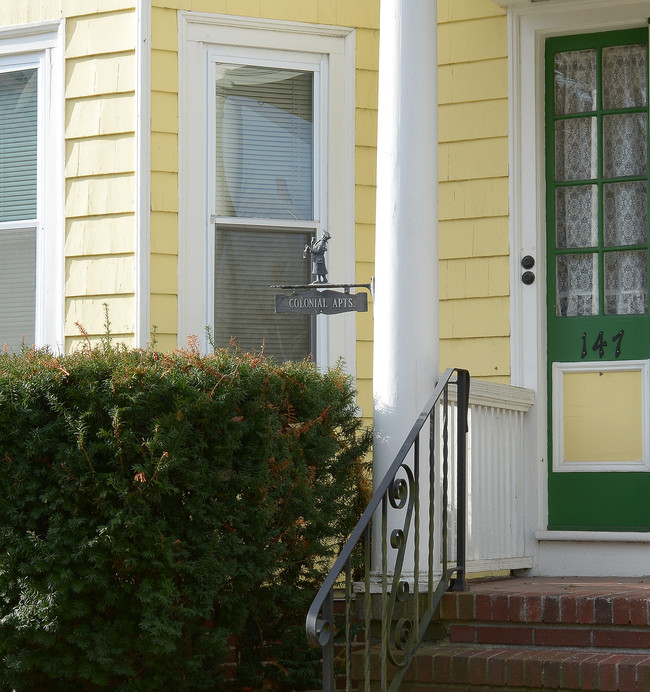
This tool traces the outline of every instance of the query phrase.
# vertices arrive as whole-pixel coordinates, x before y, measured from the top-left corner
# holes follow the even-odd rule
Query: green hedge
[[[332,552],[350,531],[360,511],[366,485],[363,465],[358,463],[369,449],[369,434],[360,429],[351,381],[337,369],[323,375],[310,363],[277,365],[259,356],[221,351],[204,357],[191,350],[165,355],[152,352],[104,347],[59,358],[40,351],[0,355],[0,679],[6,691],[129,690],[299,689],[313,685],[318,675],[317,652],[307,650],[303,627],[305,611]]]

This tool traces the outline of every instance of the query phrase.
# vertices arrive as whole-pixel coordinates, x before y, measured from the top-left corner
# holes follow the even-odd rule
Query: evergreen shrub
[[[309,362],[278,365],[258,355],[221,351],[202,357],[192,348],[169,355],[104,346],[61,357],[34,350],[0,356],[0,679],[5,691],[119,690],[123,691],[255,689],[303,689],[318,679],[318,652],[308,651],[303,627],[305,612],[333,553],[352,528],[360,512],[366,475],[361,460],[371,444],[356,415],[352,382],[338,369],[322,374]]]

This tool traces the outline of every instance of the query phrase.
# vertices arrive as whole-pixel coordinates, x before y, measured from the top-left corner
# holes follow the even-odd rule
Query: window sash
[[[219,63],[215,65],[216,74],[215,171],[215,211],[218,216],[253,218],[277,218],[310,220],[314,218],[314,161],[313,72],[265,66]]]
[[[228,347],[233,339],[240,348],[264,352],[278,361],[299,360],[315,355],[315,318],[303,315],[275,315],[273,285],[307,284],[310,280],[310,261],[302,257],[304,246],[310,243],[319,227],[321,195],[320,126],[321,56],[314,62],[278,61],[258,56],[256,51],[234,53],[227,55],[212,55],[213,92],[212,169],[213,208],[212,217],[217,221],[209,255],[214,258],[211,320],[213,324],[214,342],[217,347]]]
[[[218,347],[227,347],[233,339],[243,350],[261,351],[280,362],[305,359],[313,353],[312,338],[313,319],[308,315],[296,315],[274,314],[274,293],[269,287],[273,285],[303,285],[309,282],[310,262],[303,258],[303,248],[313,237],[311,233],[286,230],[254,229],[217,225],[215,247],[214,320],[214,342]]]
[[[0,222],[11,222],[35,219],[37,215],[37,146],[38,124],[38,72],[36,68],[0,72]]]
[[[0,347],[5,345],[13,350],[20,349],[22,345],[30,346],[35,343],[36,279],[36,227],[10,230],[0,230]]]

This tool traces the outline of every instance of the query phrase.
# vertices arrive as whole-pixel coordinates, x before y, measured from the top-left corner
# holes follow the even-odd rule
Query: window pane
[[[0,346],[6,345],[12,349],[19,349],[23,343],[31,347],[35,340],[35,295],[36,273],[36,229],[22,229],[13,231],[0,231]]]
[[[595,247],[598,243],[598,200],[597,187],[593,185],[581,186],[556,188],[556,247],[561,248],[578,248]]]
[[[603,49],[603,108],[608,109],[614,109],[638,107],[646,106],[647,100],[646,53],[646,45],[629,45],[627,46],[607,47]]]
[[[313,219],[314,158],[313,119],[313,73],[265,67],[216,64],[216,215],[257,218]]]
[[[630,113],[605,116],[603,120],[603,172],[605,177],[617,177],[645,175],[647,171],[647,115],[640,113]]]
[[[555,56],[554,76],[555,90],[555,113],[561,115],[596,111],[596,50],[591,50],[559,52]]]
[[[219,226],[216,235],[215,272],[215,344],[220,347],[228,346],[232,337],[244,350],[260,350],[264,344],[264,352],[278,361],[305,359],[312,353],[311,340],[311,316],[275,314],[275,291],[270,285],[304,285],[310,282],[310,259],[303,259],[304,246],[311,241],[311,234],[264,230],[248,230]]]
[[[605,255],[604,271],[605,309],[605,314],[646,314],[648,310],[647,251],[620,251],[618,252],[610,252]]]
[[[643,181],[633,182],[612,183],[604,185],[604,236],[605,246],[642,245],[647,242],[647,183]]]
[[[37,69],[30,69],[0,73],[0,222],[35,219],[37,213],[36,204],[37,158]]]
[[[596,253],[589,254],[559,255],[556,259],[556,316],[579,316],[596,315],[599,311],[598,288],[598,257]]]
[[[598,173],[597,160],[597,120],[593,117],[588,118],[576,118],[568,120],[559,120],[555,125],[556,180],[561,181],[596,179]]]

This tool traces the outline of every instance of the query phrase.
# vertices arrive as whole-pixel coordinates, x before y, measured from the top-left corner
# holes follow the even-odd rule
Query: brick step
[[[483,647],[443,644],[430,647],[424,647],[413,662],[400,689],[406,692],[469,690],[594,690],[620,692],[648,692],[650,688],[650,653],[631,653],[593,652],[572,650]]]
[[[630,627],[574,626],[550,625],[546,626],[538,625],[503,624],[499,625],[481,624],[450,623],[449,628],[449,640],[454,643],[529,646],[537,647],[600,648],[635,650],[641,651],[647,650],[650,655],[650,630]]]
[[[508,594],[477,591],[445,594],[441,606],[441,618],[450,621],[465,621],[515,623],[530,623],[600,625],[630,625],[641,628],[650,626],[650,593],[641,596],[638,592],[621,590],[620,594],[598,595],[581,592],[560,594]]]

